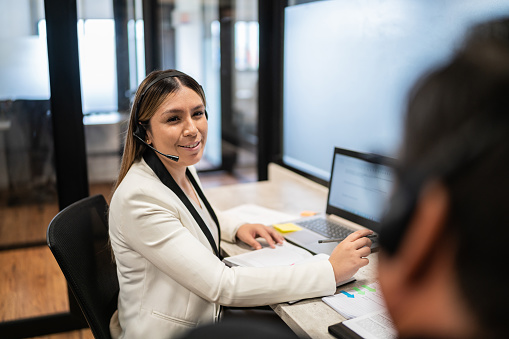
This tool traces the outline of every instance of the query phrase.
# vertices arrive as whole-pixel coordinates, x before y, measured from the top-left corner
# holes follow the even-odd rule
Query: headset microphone
[[[139,136],[135,133],[132,134],[144,144],[148,147],[165,157],[176,162],[180,161],[179,160],[179,156],[171,155],[162,153],[146,142]]]

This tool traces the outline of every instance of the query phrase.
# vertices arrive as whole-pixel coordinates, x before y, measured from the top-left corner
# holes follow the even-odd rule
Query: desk
[[[298,217],[300,212],[304,210],[311,210],[321,212],[325,210],[327,195],[327,188],[275,164],[269,164],[269,180],[260,182],[232,185],[206,189],[205,193],[208,199],[217,210],[225,210],[243,204],[255,204],[290,214]],[[301,301],[292,305],[285,303],[270,306],[289,326],[295,333],[303,338],[334,338],[328,331],[328,326],[346,319],[328,306],[318,298]],[[371,254],[369,258],[370,264],[360,269],[355,276],[357,281],[347,286],[355,287],[376,281],[377,254]],[[245,246],[230,244],[222,241],[222,248],[230,255],[239,254],[250,250]]]
[[[127,118],[126,114],[115,112],[107,112],[103,113],[95,113],[84,115],[83,119],[87,156],[89,182],[96,183],[110,182],[115,180],[120,167],[121,158],[122,140],[120,136],[124,134],[127,129]]]

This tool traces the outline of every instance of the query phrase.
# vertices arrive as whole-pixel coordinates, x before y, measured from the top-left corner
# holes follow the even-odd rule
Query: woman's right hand
[[[370,261],[366,258],[371,252],[370,247],[372,243],[370,239],[366,237],[374,232],[366,229],[357,231],[351,234],[336,246],[329,258],[329,260],[333,267],[336,283],[346,280],[353,276],[358,270],[360,268],[367,265]]]

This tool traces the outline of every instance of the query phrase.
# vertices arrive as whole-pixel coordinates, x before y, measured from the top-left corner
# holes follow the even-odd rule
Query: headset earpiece
[[[137,123],[135,129],[133,133],[136,137],[143,139],[145,138],[145,136],[146,132],[144,127],[139,123]]]
[[[440,151],[430,152],[433,156],[400,173],[395,189],[390,200],[389,208],[382,220],[379,238],[380,245],[388,254],[395,254],[405,234],[409,223],[417,205],[420,193],[426,182],[432,178],[446,181],[455,173],[476,161],[491,148],[491,145],[505,137],[505,130],[500,133],[493,128],[488,130],[494,131],[486,138],[478,138],[466,137],[470,135],[475,135],[474,129],[481,125],[476,120],[466,123],[458,133],[451,136],[444,142],[435,147]]]
[[[420,185],[411,185],[411,183],[402,182],[394,191],[390,200],[389,209],[382,219],[381,228],[379,236],[379,242],[381,247],[390,255],[394,254],[398,249],[416,206]]]

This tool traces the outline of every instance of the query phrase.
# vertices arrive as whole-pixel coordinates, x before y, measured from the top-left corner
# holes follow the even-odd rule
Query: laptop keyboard
[[[343,238],[354,232],[352,230],[345,227],[338,223],[335,223],[329,220],[321,218],[317,218],[309,220],[301,221],[300,220],[299,224],[328,238]]]

